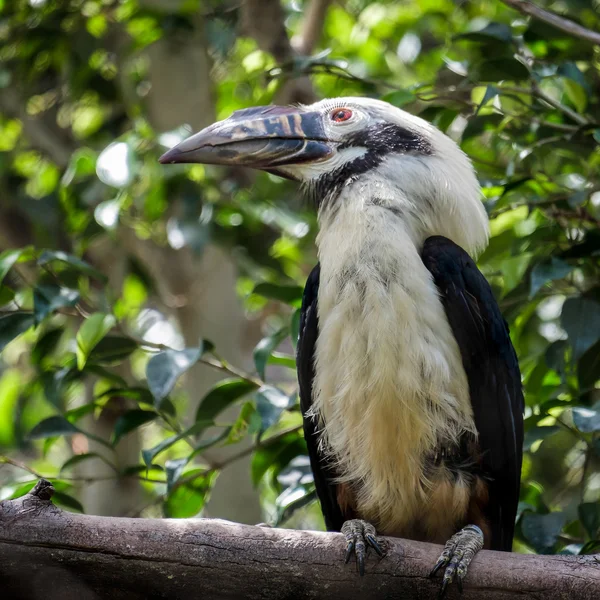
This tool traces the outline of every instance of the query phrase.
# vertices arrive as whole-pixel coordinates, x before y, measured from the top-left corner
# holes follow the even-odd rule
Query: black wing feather
[[[426,239],[422,254],[424,264],[432,274],[440,293],[447,317],[461,352],[463,363],[468,379],[475,423],[478,431],[483,474],[489,481],[490,498],[485,513],[491,527],[492,549],[511,551],[518,502],[522,457],[524,405],[518,361],[510,339],[508,327],[493,296],[490,286],[468,254],[447,238],[437,236]]]
[[[315,371],[314,362],[315,348],[318,335],[318,294],[320,271],[320,266],[318,263],[309,276],[304,290],[301,309],[299,335],[297,350],[297,367],[300,395],[300,403],[303,416],[304,433],[308,450],[317,493],[321,504],[326,526],[329,531],[339,531],[344,521],[342,513],[337,501],[336,486],[334,482],[335,473],[332,467],[320,453],[318,449],[319,443],[318,424],[315,418],[306,415],[312,404],[313,383]]]

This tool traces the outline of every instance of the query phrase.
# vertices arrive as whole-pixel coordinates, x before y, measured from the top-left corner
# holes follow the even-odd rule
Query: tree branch
[[[242,24],[242,31],[256,40],[260,49],[273,55],[278,65],[294,65],[294,61],[301,55],[293,47],[285,28],[285,15],[279,0],[245,0],[241,6]],[[310,80],[306,75],[294,76],[293,69],[290,77],[279,91],[276,99],[279,104],[302,103],[310,104],[318,99]],[[298,50],[305,48],[312,51],[318,39],[329,0],[314,0],[309,7],[302,31],[302,37],[297,44]],[[317,20],[321,14],[321,21]]]
[[[359,597],[365,600],[399,598],[407,600],[434,598],[439,588],[439,579],[432,581],[426,576],[442,548],[436,545],[386,538],[387,555],[382,559],[369,556],[366,577],[360,579],[353,565],[343,565],[344,540],[341,534],[286,530],[247,526],[220,520],[157,520],[98,517],[74,514],[60,510],[51,503],[53,487],[41,479],[29,495],[0,503],[0,583],[4,596],[16,599],[76,598],[83,600],[100,598],[127,599],[202,597],[213,599],[233,599],[331,598],[334,589],[336,597]],[[600,585],[600,556],[553,556],[521,555],[483,551],[474,560],[468,573],[463,600],[505,600],[518,597],[522,600],[551,597],[555,600],[593,600]]]
[[[590,42],[600,46],[600,33],[588,29],[570,20],[538,6],[526,0],[500,0],[506,5],[524,14],[528,15],[559,29],[571,35]]]
[[[320,38],[327,10],[332,0],[312,0],[306,9],[304,18],[301,29],[300,35],[292,38],[291,43],[292,47],[301,55],[308,56],[312,54]]]
[[[278,63],[288,63],[294,58],[295,53],[291,45],[284,25],[285,17],[284,12],[279,0],[246,0],[241,4],[242,26],[243,32],[255,39],[260,49],[271,54]]]

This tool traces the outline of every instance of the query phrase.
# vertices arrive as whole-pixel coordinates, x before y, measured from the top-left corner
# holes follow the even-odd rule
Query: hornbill
[[[381,101],[363,98],[338,98],[298,107],[267,106],[242,110],[188,138],[162,156],[161,163],[201,163],[249,166],[301,182],[316,205],[320,230],[317,237],[319,263],[311,272],[303,295],[297,365],[305,434],[317,491],[328,530],[341,531],[347,539],[346,563],[354,552],[362,575],[367,546],[382,554],[376,533],[447,544],[431,574],[444,567],[441,595],[455,578],[460,587],[472,557],[483,547],[510,552],[518,500],[523,438],[523,400],[519,367],[506,325],[489,285],[470,256],[482,251],[488,240],[488,222],[471,162],[453,141],[428,122]]]

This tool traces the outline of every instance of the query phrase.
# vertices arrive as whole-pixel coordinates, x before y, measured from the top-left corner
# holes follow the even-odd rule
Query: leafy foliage
[[[509,325],[521,364],[526,401],[526,443],[516,549],[529,552],[592,552],[600,545],[600,295],[599,272],[600,240],[600,77],[596,52],[587,42],[520,15],[498,2],[433,0],[331,3],[323,24],[322,51],[281,64],[238,31],[240,3],[159,3],[107,0],[27,2],[0,2],[0,150],[0,225],[0,461],[13,466],[0,470],[1,497],[25,494],[40,473],[56,482],[57,500],[70,509],[82,510],[76,470],[101,457],[114,477],[138,479],[165,516],[186,517],[201,511],[224,464],[209,463],[204,451],[252,439],[251,475],[275,521],[293,524],[292,514],[315,499],[295,389],[293,356],[302,286],[314,259],[315,215],[301,204],[296,186],[262,173],[248,186],[244,175],[203,166],[162,168],[156,162],[164,147],[186,136],[186,130],[158,131],[147,103],[154,81],[149,50],[162,40],[177,40],[200,26],[207,41],[217,118],[240,108],[271,102],[291,78],[310,74],[319,96],[372,95],[419,114],[456,139],[475,163],[491,219],[492,240],[478,263],[492,285]],[[168,311],[159,290],[170,273],[153,271],[126,244],[131,239],[171,252],[173,269],[187,252],[199,257],[210,243],[226,249],[239,263],[238,294],[248,314],[262,323],[263,338],[254,349],[254,373],[245,373],[224,360],[210,343],[195,340],[185,348],[174,311]],[[228,377],[198,399],[181,382],[203,363]],[[560,10],[594,30],[600,25],[593,2],[566,1]],[[136,464],[117,464],[114,451],[125,437],[139,433],[144,448]],[[116,405],[121,411],[107,440],[83,426]],[[303,18],[297,3],[284,2],[290,36],[300,32]],[[81,445],[81,438],[100,443],[102,454]],[[228,461],[250,452],[243,446]]]

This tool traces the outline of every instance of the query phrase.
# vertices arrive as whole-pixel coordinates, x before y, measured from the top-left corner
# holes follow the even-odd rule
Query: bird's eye
[[[335,122],[340,123],[338,122],[343,122],[349,120],[353,115],[353,111],[347,108],[335,109],[331,112],[331,119]]]

